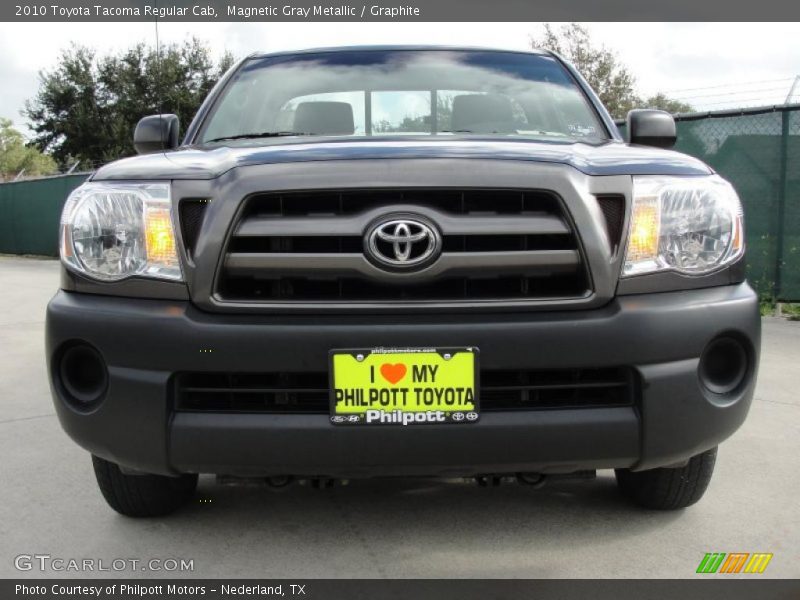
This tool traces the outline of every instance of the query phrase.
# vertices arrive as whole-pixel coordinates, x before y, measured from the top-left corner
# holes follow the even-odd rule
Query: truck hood
[[[416,138],[381,140],[327,140],[310,143],[297,141],[265,144],[252,142],[215,148],[190,147],[168,152],[131,157],[108,164],[97,171],[93,180],[148,179],[213,179],[232,169],[245,166],[313,161],[377,159],[442,158],[508,160],[555,163],[568,165],[588,175],[707,175],[713,171],[701,161],[677,152],[610,141],[596,145],[566,140],[547,141],[517,140],[434,140]]]

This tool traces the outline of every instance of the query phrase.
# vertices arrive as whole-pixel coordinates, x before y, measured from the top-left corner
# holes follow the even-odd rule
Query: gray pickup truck
[[[241,61],[214,87],[180,142],[174,114],[142,118],[133,137],[139,155],[105,165],[67,199],[61,225],[62,286],[47,308],[47,357],[54,401],[63,429],[92,456],[99,487],[112,508],[128,516],[168,514],[193,497],[199,473],[264,478],[277,485],[296,477],[316,481],[392,475],[475,477],[484,484],[512,476],[527,484],[614,468],[621,493],[648,509],[678,509],[698,501],[710,481],[718,445],[743,423],[752,400],[759,354],[760,325],[757,297],[745,281],[743,211],[735,190],[704,163],[671,150],[677,132],[671,115],[649,109],[629,113],[625,141],[595,94],[572,67],[553,53],[418,47],[365,47],[253,55]]]

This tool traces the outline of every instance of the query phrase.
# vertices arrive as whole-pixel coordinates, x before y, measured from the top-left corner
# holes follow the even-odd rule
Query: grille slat
[[[475,213],[487,215],[516,214],[527,212],[541,212],[551,214],[558,214],[560,207],[558,198],[550,191],[525,190],[471,189],[457,190],[444,188],[416,189],[369,189],[278,193],[269,192],[251,195],[249,199],[248,216],[277,216],[282,217],[328,215],[353,215],[370,209],[393,207],[404,203],[427,207],[457,214],[468,214]]]
[[[235,237],[307,236],[309,231],[317,231],[332,236],[361,236],[370,222],[384,214],[385,209],[378,209],[348,217],[312,217],[296,218],[254,217],[241,221],[235,233]],[[455,216],[437,211],[436,223],[444,236],[453,235],[477,235],[489,232],[495,235],[508,235],[534,233],[538,235],[569,234],[570,228],[558,216],[543,214],[521,214],[514,216],[482,215],[479,219],[475,216]],[[416,208],[412,205],[396,205],[392,210],[398,212],[412,211]]]
[[[557,369],[520,371],[506,370],[481,370],[480,403],[482,412],[631,406],[634,402],[633,372],[627,368],[596,368],[592,369]],[[324,414],[329,412],[329,397],[326,371],[301,373],[182,373],[175,376],[176,408],[181,411]]]
[[[626,385],[624,382],[609,382],[605,383],[599,382],[597,383],[584,383],[554,384],[536,385],[534,389],[543,390],[576,389],[586,388],[589,389],[596,389],[620,387]],[[533,386],[519,385],[517,386],[494,386],[490,389],[500,391],[516,391],[532,389]]]
[[[225,248],[223,267],[216,285],[217,298],[223,302],[291,303],[296,302],[360,302],[389,304],[427,301],[460,303],[476,300],[508,301],[586,298],[591,292],[588,273],[575,235],[558,197],[548,191],[510,190],[399,190],[353,190],[256,194],[247,198]],[[400,272],[380,267],[364,254],[364,235],[376,220],[389,215],[419,215],[431,221],[442,235],[442,254],[424,269]]]
[[[229,255],[225,263],[228,273],[257,275],[266,272],[288,271],[294,276],[330,273],[342,276],[360,275],[374,279],[405,283],[408,279],[399,279],[395,274],[384,271],[370,263],[363,254],[347,253],[238,253]],[[580,256],[576,250],[545,251],[445,253],[422,274],[409,275],[419,281],[447,275],[453,272],[469,272],[482,269],[509,270],[520,273],[551,273],[574,270],[580,265]]]
[[[287,277],[267,279],[236,278],[231,277],[228,284],[231,294],[241,298],[251,298],[256,302],[266,300],[273,301],[278,300],[320,302],[330,302],[332,298],[373,303],[378,302],[402,302],[406,304],[436,301],[446,302],[456,298],[475,300],[496,301],[511,298],[528,298],[535,294],[537,298],[550,299],[569,298],[574,288],[574,274],[565,274],[559,277],[554,276],[544,279],[511,277],[498,277],[489,272],[468,278],[440,278],[412,286],[399,286],[395,283],[383,283],[364,279],[342,278],[331,275],[327,280],[319,276],[313,278]]]

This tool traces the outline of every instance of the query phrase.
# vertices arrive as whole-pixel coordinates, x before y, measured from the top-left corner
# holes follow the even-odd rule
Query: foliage
[[[62,52],[54,70],[40,72],[40,85],[37,95],[26,103],[24,114],[30,119],[35,136],[33,142],[39,149],[50,152],[62,165],[79,158],[85,168],[133,153],[132,134],[138,120],[144,116],[161,112],[171,112],[178,115],[183,125],[188,124],[202,101],[222,74],[233,62],[232,56],[226,53],[215,65],[208,49],[195,37],[182,43],[169,45],[157,52],[155,48],[140,43],[118,54],[99,56],[87,47],[74,45]]]
[[[646,100],[642,99],[635,91],[635,77],[614,52],[594,42],[586,28],[576,23],[564,24],[557,32],[550,24],[546,24],[542,39],[531,38],[531,46],[535,48],[544,48],[556,52],[572,63],[598,95],[603,103],[614,118],[622,118],[633,108],[648,107],[677,112],[690,112],[693,108],[688,104],[673,100],[660,93]]]
[[[791,321],[800,321],[800,304],[796,303],[790,303],[781,305],[781,314]]]
[[[759,308],[761,317],[768,316],[773,316],[776,310],[777,304],[772,296],[768,295],[760,294],[759,297]]]
[[[37,148],[26,145],[23,135],[12,126],[12,122],[7,119],[0,118],[0,181],[12,178],[24,170],[26,176],[47,175],[56,172],[57,168],[55,161],[49,156],[42,154]]]
[[[432,119],[431,115],[406,115],[399,124],[393,123],[388,120],[383,119],[374,124],[373,128],[376,133],[411,133],[430,132],[432,127]],[[446,96],[437,96],[436,100],[437,110],[437,119],[438,131],[448,131],[451,127],[453,98]]]
[[[693,112],[693,107],[689,104],[685,102],[667,97],[664,93],[658,93],[641,102],[641,107],[646,108],[651,108],[663,110],[673,114]]]
[[[791,321],[800,321],[800,303],[782,303],[778,304],[771,295],[760,294],[759,298],[760,302],[759,306],[761,316],[774,316],[779,315]]]

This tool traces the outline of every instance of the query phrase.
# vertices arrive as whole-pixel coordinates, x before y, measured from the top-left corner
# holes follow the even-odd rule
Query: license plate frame
[[[472,346],[444,347],[408,347],[340,348],[329,350],[329,423],[338,426],[424,425],[439,424],[474,424],[480,421],[479,374],[479,348]],[[460,385],[437,384],[436,378],[450,371],[439,380]],[[376,396],[380,396],[380,401],[371,400],[372,389],[377,389]],[[352,390],[348,405],[344,404],[347,390]],[[340,370],[339,383],[344,384],[337,388],[337,362]],[[416,381],[424,376],[433,377],[433,381]],[[380,411],[378,417],[368,411]],[[462,374],[471,370],[471,377]],[[358,386],[347,385],[360,381]],[[387,377],[398,379],[392,383]],[[438,370],[443,366],[447,367],[443,372]],[[359,399],[357,390],[363,390]],[[469,377],[470,383],[461,380]],[[401,370],[405,374],[398,378]]]

